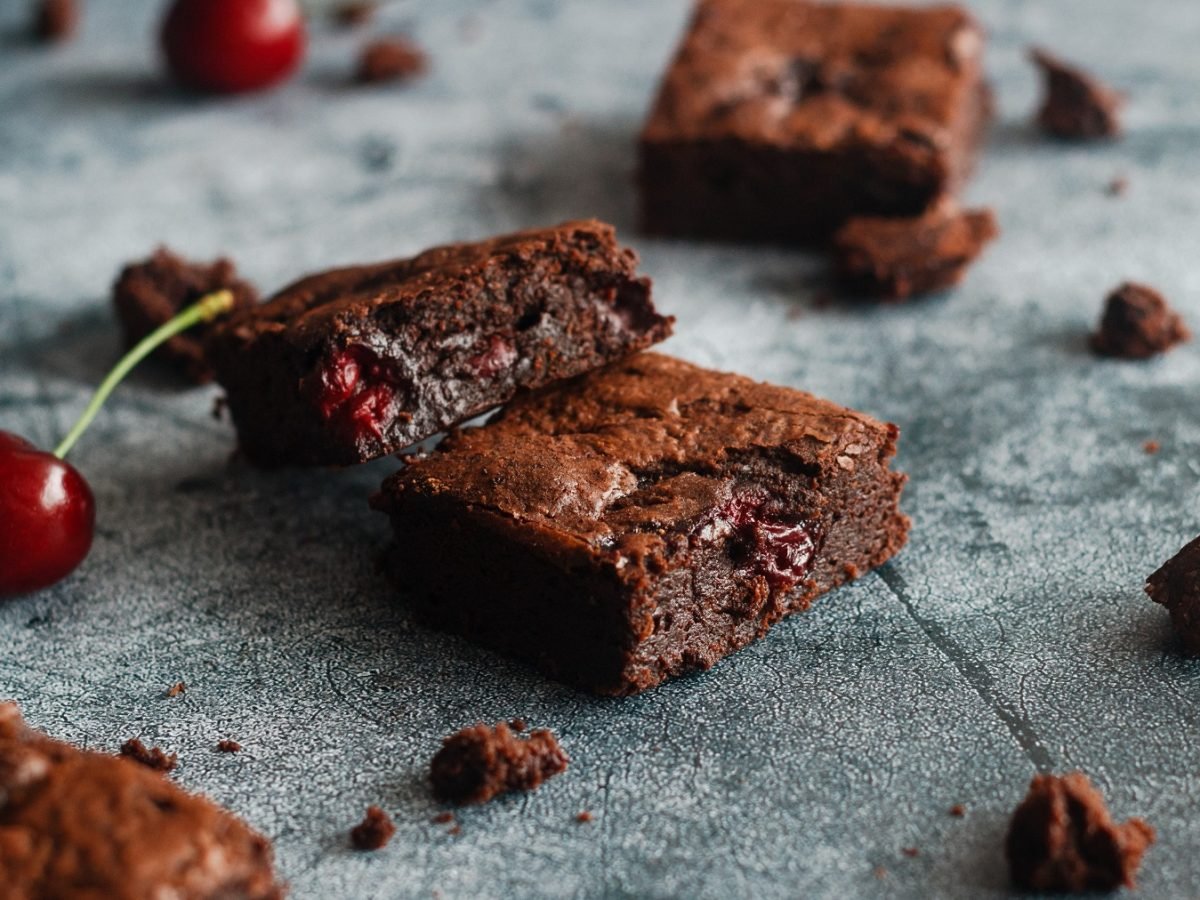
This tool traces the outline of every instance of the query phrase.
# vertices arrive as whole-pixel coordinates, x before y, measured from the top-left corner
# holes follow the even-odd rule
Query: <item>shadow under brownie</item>
[[[898,432],[895,427],[804,393],[698,367],[649,352],[556,387],[517,398],[487,426],[454,432],[430,457],[415,460],[387,481],[371,503],[392,518],[395,540],[391,563],[398,584],[430,622],[531,662],[554,677],[603,694],[634,694],[676,675],[703,668],[761,636],[784,615],[806,609],[815,597],[886,561],[905,544],[909,523],[897,506],[905,477],[888,470]]]

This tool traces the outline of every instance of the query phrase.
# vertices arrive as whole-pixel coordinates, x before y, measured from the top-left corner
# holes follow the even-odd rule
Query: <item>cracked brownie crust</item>
[[[633,694],[674,676],[709,666],[760,636],[785,615],[806,609],[814,598],[892,557],[905,542],[909,523],[897,508],[904,477],[888,470],[898,432],[895,427],[804,393],[700,368],[658,354],[644,354],[561,386],[515,400],[486,427],[455,432],[428,458],[416,460],[385,482],[372,504],[392,517],[395,539],[393,563],[399,584],[433,623],[533,662],[552,675],[600,693]],[[453,566],[428,564],[449,546],[457,556]]]
[[[643,225],[651,233],[796,244],[824,240],[851,215],[917,216],[943,193],[952,191],[968,176],[992,105],[982,72],[983,32],[969,14],[957,6],[912,8],[796,0],[702,0],[662,85],[640,140],[640,179]]]
[[[256,309],[233,318],[219,328],[212,343],[212,357],[245,453],[257,465],[346,465],[393,453],[510,399],[518,389],[533,388],[595,368],[663,340],[670,334],[672,320],[658,315],[650,300],[650,281],[636,274],[637,254],[617,244],[613,227],[589,220],[477,242],[439,247],[410,259],[332,271],[301,280]]]
[[[204,798],[186,793],[158,773],[123,758],[82,750],[27,728],[15,703],[0,703],[0,898],[52,898],[101,897],[123,900],[170,897],[176,900],[279,900],[284,894],[272,871],[272,851],[269,842],[229,813]]]

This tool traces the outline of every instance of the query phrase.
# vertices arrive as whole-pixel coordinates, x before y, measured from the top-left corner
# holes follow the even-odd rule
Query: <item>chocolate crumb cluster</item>
[[[123,743],[120,749],[120,755],[156,771],[166,773],[175,769],[178,761],[177,755],[173,753],[167,753],[158,747],[148,748],[139,738],[131,738]]]
[[[394,36],[375,40],[365,46],[360,56],[356,77],[357,81],[365,84],[407,80],[423,73],[427,67],[427,57],[423,50],[410,39],[400,36]]]
[[[569,758],[551,732],[545,729],[534,729],[524,736],[517,735],[506,722],[491,726],[480,724],[466,728],[446,738],[431,763],[431,778],[435,794],[439,799],[460,805],[484,803],[506,792],[532,790],[567,768]]]
[[[1119,824],[1112,820],[1103,797],[1084,774],[1076,772],[1064,776],[1038,775],[1031,782],[1027,796],[1013,813],[1006,843],[1006,851],[1013,885],[1024,890],[1054,892],[1110,891],[1122,886],[1131,887],[1145,851],[1155,840],[1154,829],[1138,817]]]
[[[351,829],[350,836],[352,845],[357,849],[365,851],[371,851],[381,849],[389,843],[396,830],[394,823],[386,812],[376,805],[372,805],[367,808],[363,821]]]
[[[1096,354],[1125,359],[1146,359],[1158,355],[1191,338],[1191,333],[1179,314],[1171,308],[1161,293],[1148,286],[1130,282],[1120,286],[1107,297],[1099,329],[1091,338],[1091,345]]]
[[[1145,589],[1152,600],[1166,608],[1169,613],[1173,627],[1187,653],[1200,654],[1200,536],[1186,545],[1149,577]]]

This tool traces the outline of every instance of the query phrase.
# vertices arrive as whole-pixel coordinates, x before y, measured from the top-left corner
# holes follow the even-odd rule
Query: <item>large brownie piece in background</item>
[[[284,892],[273,872],[271,847],[267,840],[228,812],[204,798],[187,793],[159,773],[129,759],[83,750],[50,738],[25,726],[16,703],[0,703],[0,898],[83,898],[201,900],[280,900]]]
[[[215,333],[208,351],[226,395],[244,454],[260,466],[358,463],[402,449],[509,400],[519,389],[535,388],[627,356],[669,336],[672,321],[656,313],[650,297],[650,281],[637,273],[637,254],[617,243],[613,227],[594,221],[582,221],[470,243],[435,248],[410,259],[325,272],[300,280],[254,310],[235,315]]]
[[[820,242],[854,215],[912,216],[921,213],[940,195],[954,191],[969,173],[991,108],[982,70],[984,35],[972,17],[958,6],[890,7],[851,3],[817,3],[806,0],[701,0],[640,137],[640,180],[643,228],[655,234],[793,244]]]
[[[762,635],[785,615],[808,608],[814,598],[891,558],[905,543],[909,521],[897,508],[904,477],[889,470],[897,435],[895,427],[799,391],[703,369],[659,354],[644,354],[513,402],[486,426],[453,432],[431,456],[413,461],[387,481],[372,505],[391,515],[395,537],[392,563],[398,584],[431,622],[532,662],[553,676],[603,694],[634,694],[675,675],[704,668]]]

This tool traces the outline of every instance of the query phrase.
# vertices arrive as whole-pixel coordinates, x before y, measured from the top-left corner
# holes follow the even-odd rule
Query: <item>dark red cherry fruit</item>
[[[0,432],[0,598],[38,591],[57,582],[74,570],[87,555],[93,540],[95,513],[93,494],[84,478],[74,467],[12,433]]]
[[[232,93],[258,90],[283,80],[295,70],[303,55],[306,41],[304,20],[297,0],[175,0],[164,22],[161,39],[168,64],[175,77],[185,86],[202,91]]]

